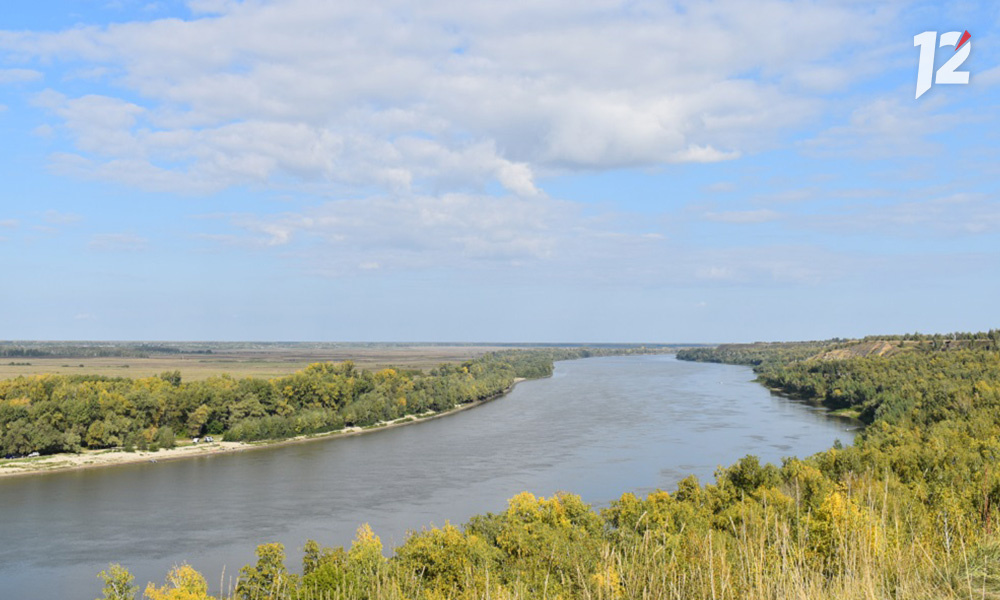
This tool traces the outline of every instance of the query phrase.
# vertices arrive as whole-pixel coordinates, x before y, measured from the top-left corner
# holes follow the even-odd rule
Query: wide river
[[[285,544],[293,570],[298,568],[303,543],[310,537],[325,545],[349,545],[359,524],[368,522],[389,550],[403,541],[407,532],[429,525],[462,524],[473,514],[503,510],[507,499],[524,490],[546,496],[565,489],[600,507],[627,491],[642,493],[658,488],[670,490],[689,473],[709,482],[715,469],[750,453],[774,463],[787,456],[804,456],[830,447],[836,439],[851,443],[853,426],[806,405],[778,397],[754,383],[750,368],[678,361],[672,356],[598,357],[558,363],[553,378],[520,383],[508,396],[449,417],[365,435],[232,454],[0,480],[0,597],[7,599],[91,600],[101,595],[97,573],[115,561],[130,568],[142,590],[149,580],[160,584],[172,565],[188,562],[204,574],[213,588],[228,587],[242,565],[253,561],[256,544],[277,541]]]

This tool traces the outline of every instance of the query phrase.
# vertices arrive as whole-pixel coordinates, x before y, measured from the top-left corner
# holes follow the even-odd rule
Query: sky
[[[695,1],[511,0],[504,2],[305,0],[56,0],[4,5],[0,24],[0,339],[525,342],[708,342],[819,339],[889,333],[977,331],[1000,327],[1000,4],[993,2],[734,0]],[[915,98],[919,54],[914,35],[968,30],[967,85],[936,84]],[[965,51],[947,45],[934,51],[934,72]]]

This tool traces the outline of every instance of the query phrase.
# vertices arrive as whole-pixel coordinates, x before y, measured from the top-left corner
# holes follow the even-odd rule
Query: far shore
[[[140,451],[126,452],[120,449],[86,450],[79,453],[63,453],[30,458],[0,460],[0,478],[34,475],[140,463],[154,463],[226,453],[272,448],[279,446],[311,442],[333,438],[361,435],[439,418],[476,407],[505,395],[526,378],[516,378],[511,386],[499,393],[485,399],[463,404],[442,412],[428,412],[416,415],[408,415],[392,421],[382,422],[366,427],[349,427],[322,433],[298,436],[291,438],[253,442],[232,442],[220,441],[194,444],[190,443],[173,448],[156,451]]]

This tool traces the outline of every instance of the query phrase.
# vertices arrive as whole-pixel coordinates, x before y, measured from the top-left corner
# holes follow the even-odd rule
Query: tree
[[[143,596],[149,600],[216,600],[207,593],[207,583],[203,576],[190,565],[184,564],[171,570],[167,576],[165,585],[158,588],[151,583],[147,587]]]
[[[404,545],[397,549],[397,558],[402,569],[412,573],[444,596],[457,590],[486,589],[486,572],[495,572],[500,553],[479,536],[465,533],[447,523],[443,528],[436,528],[411,535]]]
[[[104,581],[102,589],[103,596],[100,600],[134,600],[138,589],[134,582],[134,577],[126,568],[119,564],[115,563],[109,565],[108,569],[99,573],[98,577]]]
[[[378,580],[384,573],[386,565],[386,560],[382,553],[383,548],[380,538],[374,533],[369,524],[365,523],[357,531],[356,536],[348,553],[347,561],[349,574],[360,586],[363,597],[367,598],[363,591],[374,588]]]
[[[159,428],[157,435],[157,445],[162,448],[173,448],[175,445],[175,435],[171,427],[168,426]]]
[[[312,593],[315,597],[324,597],[323,594],[331,594],[338,590],[348,589],[354,581],[347,569],[347,554],[342,547],[335,548],[321,548],[319,544],[313,540],[308,540],[304,548],[302,583],[300,587],[300,594],[307,596]]]
[[[182,380],[181,374],[179,370],[174,370],[161,373],[159,377],[170,384],[175,387],[180,387]]]
[[[272,599],[285,598],[295,589],[295,577],[288,574],[284,563],[285,559],[284,546],[280,543],[260,544],[256,551],[258,559],[255,566],[247,565],[240,570],[240,576],[236,589],[237,596],[243,600],[256,600],[264,598]]]
[[[211,410],[206,404],[201,404],[198,408],[191,413],[188,419],[187,425],[188,431],[191,437],[196,437],[200,435],[204,426],[211,416]]]

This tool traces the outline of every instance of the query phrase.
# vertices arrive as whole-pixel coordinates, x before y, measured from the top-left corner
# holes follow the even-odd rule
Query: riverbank
[[[790,392],[782,388],[766,385],[758,379],[754,380],[760,385],[766,388],[772,394],[793,402],[799,402],[825,411],[826,415],[830,417],[845,420],[856,426],[857,431],[863,429],[868,425],[862,418],[862,412],[860,408],[856,407],[846,407],[836,408],[818,399],[803,395]]]
[[[446,411],[409,415],[390,421],[381,422],[365,427],[348,427],[327,432],[298,436],[284,439],[255,442],[229,442],[223,441],[183,445],[157,451],[136,451],[128,452],[119,449],[87,450],[77,453],[64,453],[27,458],[0,460],[0,478],[34,475],[140,463],[155,463],[234,452],[264,449],[287,445],[311,442],[338,437],[356,436],[436,419],[473,408],[502,397],[510,392],[515,386],[527,378],[516,378],[513,384],[499,393],[485,399],[459,405]]]

